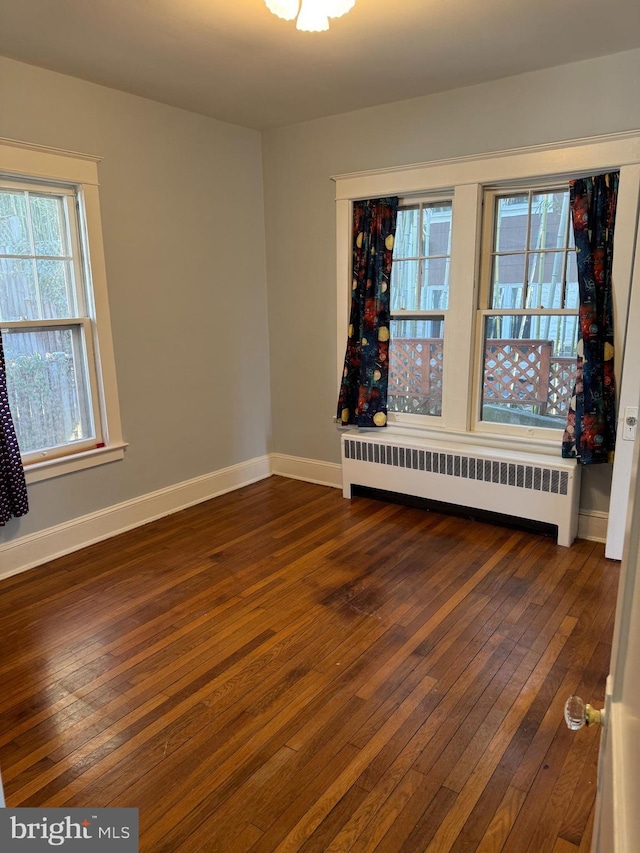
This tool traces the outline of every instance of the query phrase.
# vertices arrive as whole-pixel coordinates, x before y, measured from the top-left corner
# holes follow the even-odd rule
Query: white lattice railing
[[[487,340],[485,355],[485,379],[483,395],[484,402],[524,404],[536,405],[539,414],[562,418],[569,408],[575,371],[575,358],[553,357],[553,344],[550,340]],[[439,414],[441,409],[443,370],[443,339],[406,339],[395,338],[390,349],[389,395],[392,407],[394,398],[401,398],[412,403],[415,409],[424,414]]]

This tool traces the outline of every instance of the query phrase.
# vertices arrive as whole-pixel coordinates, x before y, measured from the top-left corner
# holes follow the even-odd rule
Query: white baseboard
[[[283,454],[273,453],[271,457],[271,472],[278,475],[342,489],[342,473],[340,464],[333,464],[310,459],[291,456]],[[606,543],[608,515],[606,512],[591,510],[579,510],[578,537],[587,540]]]
[[[340,464],[326,462],[276,453],[271,453],[271,473],[277,475],[306,481],[336,488],[342,488],[342,470]]]
[[[266,478],[273,474],[342,489],[341,465],[277,453],[273,453],[171,486],[37,532],[0,545],[0,579],[19,573],[87,546],[194,505]],[[578,538],[605,543],[608,514],[603,512],[584,510],[579,515]]]
[[[274,453],[271,457],[271,473],[287,477],[330,486],[337,488],[342,488],[342,478],[341,465],[303,458]],[[579,514],[578,529],[578,538],[599,542],[606,542],[608,514],[604,512],[592,510],[581,510]]]
[[[144,495],[107,508],[37,532],[0,545],[0,579],[13,575],[144,524],[265,478],[271,475],[269,456],[263,456]]]
[[[607,538],[608,513],[594,510],[580,510],[579,514],[577,538],[598,542],[605,543]]]

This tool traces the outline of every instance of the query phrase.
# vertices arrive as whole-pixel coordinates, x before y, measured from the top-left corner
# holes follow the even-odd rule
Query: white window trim
[[[614,169],[620,169],[613,276],[616,353],[616,378],[619,388],[636,239],[640,193],[640,130],[400,167],[334,176],[336,187],[337,283],[337,379],[341,380],[351,291],[351,227],[353,201],[395,195],[401,197],[450,191],[453,186],[453,219],[448,326],[445,332],[443,414],[440,424],[415,423],[415,415],[390,424],[386,429],[394,433],[455,434],[459,440],[496,446],[509,446],[560,455],[560,437],[549,438],[548,431],[524,428],[521,435],[501,435],[494,429],[477,429],[474,415],[478,395],[473,393],[477,378],[474,360],[483,194],[486,188],[521,182],[553,181],[582,174],[594,174]],[[469,341],[468,348],[460,347],[460,341]]]
[[[8,139],[0,138],[0,173],[11,178],[37,179],[47,182],[58,182],[77,187],[79,200],[84,212],[86,227],[85,241],[90,269],[92,287],[88,297],[94,303],[87,308],[95,323],[95,329],[92,337],[96,366],[102,428],[101,446],[64,456],[25,463],[27,484],[122,459],[126,445],[122,435],[109,307],[98,188],[98,157],[45,147]]]

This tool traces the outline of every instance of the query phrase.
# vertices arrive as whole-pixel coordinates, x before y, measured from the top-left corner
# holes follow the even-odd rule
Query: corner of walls
[[[271,453],[271,470],[272,474],[340,489],[342,488],[342,470],[340,464],[304,458],[278,453]]]
[[[0,545],[0,579],[14,575],[45,563],[199,503],[212,499],[270,476],[271,472],[269,456],[262,456],[152,492],[10,541]]]

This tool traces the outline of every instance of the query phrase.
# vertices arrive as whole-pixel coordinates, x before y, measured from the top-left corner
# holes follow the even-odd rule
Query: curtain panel
[[[387,422],[387,399],[390,333],[390,280],[398,204],[397,196],[356,202],[353,209],[353,269],[351,309],[343,373],[337,410],[337,420],[343,426],[351,425],[375,428],[385,427]]]
[[[614,232],[619,176],[619,171],[570,181],[570,200],[576,248],[579,291],[579,335],[576,379],[562,445],[562,457],[577,458],[582,465],[611,461],[614,449],[616,436],[616,394],[614,372],[614,346],[612,268]]]
[[[28,502],[26,485],[19,447],[9,406],[5,363],[2,336],[0,332],[0,525],[4,525],[10,518],[22,516],[28,512]]]

